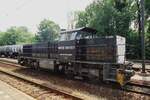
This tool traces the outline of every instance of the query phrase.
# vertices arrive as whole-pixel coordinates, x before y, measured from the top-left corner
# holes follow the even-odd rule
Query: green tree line
[[[32,43],[34,38],[34,34],[33,34],[30,32],[29,32],[27,28],[23,26],[22,27],[18,27],[12,26],[14,27],[11,27],[4,32],[0,32],[0,45],[10,45],[19,44]]]
[[[48,20],[49,19],[45,19],[41,21],[38,27],[38,31],[37,33],[33,33],[29,32],[28,28],[24,26],[18,27],[13,26],[8,29],[4,32],[0,32],[0,45],[8,45],[23,44],[33,43],[42,42],[55,41],[53,40],[58,39],[58,37],[60,29],[59,25],[58,25],[52,21]]]

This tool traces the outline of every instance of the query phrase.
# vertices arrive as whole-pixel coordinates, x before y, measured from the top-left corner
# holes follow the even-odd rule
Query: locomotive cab
[[[84,40],[86,39],[95,37],[95,34],[97,31],[93,29],[85,27],[81,28],[80,28],[73,30],[65,31],[61,32],[61,36],[60,40],[58,44],[59,58],[60,60],[65,61],[79,60],[81,60],[79,59],[83,57],[79,57],[78,53],[80,53],[84,51],[85,50],[80,50],[79,45],[85,45],[85,44]]]
[[[67,41],[74,40],[87,39],[96,37],[96,33],[97,31],[93,29],[86,27],[82,27],[84,28],[74,29],[76,30],[63,31],[61,32],[61,36],[60,41]]]

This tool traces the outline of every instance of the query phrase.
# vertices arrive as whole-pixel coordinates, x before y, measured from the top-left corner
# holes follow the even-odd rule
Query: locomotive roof
[[[98,31],[92,28],[86,27],[82,27],[80,28],[70,30],[62,31],[61,30],[61,34],[66,33],[74,32],[81,31],[89,32],[96,33]]]

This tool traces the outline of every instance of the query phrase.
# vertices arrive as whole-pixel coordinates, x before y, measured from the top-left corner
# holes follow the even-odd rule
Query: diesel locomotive
[[[33,44],[27,44],[22,46],[22,49],[18,57],[18,63],[22,65],[29,66],[36,69],[41,68],[47,69],[56,72],[62,72],[66,74],[66,76],[70,77],[71,78],[78,77],[86,79],[96,79],[104,81],[115,82],[120,83],[118,84],[123,85],[127,83],[134,74],[134,72],[132,69],[132,65],[128,63],[126,63],[125,58],[125,38],[120,36],[112,36],[98,37],[96,34],[97,31],[91,28],[85,27],[76,29],[73,30],[63,31],[59,34],[61,35],[59,41],[52,42],[48,42]]]

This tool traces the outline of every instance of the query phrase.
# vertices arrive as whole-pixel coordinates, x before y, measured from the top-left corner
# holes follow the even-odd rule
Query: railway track
[[[128,60],[130,61],[137,62],[141,63],[143,61],[141,60]],[[150,60],[145,60],[145,63],[150,64]]]
[[[150,96],[150,86],[149,85],[139,84],[135,82],[131,82],[127,84],[123,87],[123,90],[136,93]]]
[[[140,84],[135,82],[131,82],[129,83],[122,88],[121,89],[121,90],[129,92],[133,92],[134,93],[146,95],[150,96],[150,86],[148,85]],[[65,95],[65,96],[70,98],[70,97],[74,99],[72,100],[82,100],[84,99],[77,96],[69,95],[72,93],[67,93],[64,91],[56,89],[50,87],[45,85],[46,84],[42,84],[35,82],[32,81],[17,75],[12,74],[12,73],[0,70],[0,72],[3,72],[7,74],[18,78],[26,81],[31,82],[38,85],[43,87],[46,88],[51,89],[49,90],[53,89],[51,90],[56,91],[57,94],[57,91],[59,95],[60,94]],[[16,64],[17,63],[12,63],[9,61],[1,61],[0,59],[0,63],[7,64],[8,65],[15,66],[24,67]]]
[[[83,100],[84,98],[79,97],[70,93],[67,91],[62,90],[54,87],[49,86],[46,84],[40,83],[31,79],[29,79],[20,75],[18,75],[9,71],[4,70],[0,70],[1,75],[2,74],[5,74],[6,75],[14,78],[18,80],[23,81],[27,84],[29,84],[33,86],[34,87],[38,87],[43,90],[47,92],[44,92],[44,94],[48,94],[49,93],[59,97],[65,98],[63,99],[66,100],[64,99],[70,100]],[[20,66],[14,63],[9,62],[5,61],[0,61],[0,63],[1,63],[13,66],[19,66],[20,68]],[[33,98],[38,98],[39,96],[35,97]]]
[[[136,67],[132,68],[133,70],[137,72],[141,72],[142,68],[134,68]],[[150,69],[145,69],[147,70],[145,71],[150,73]]]

